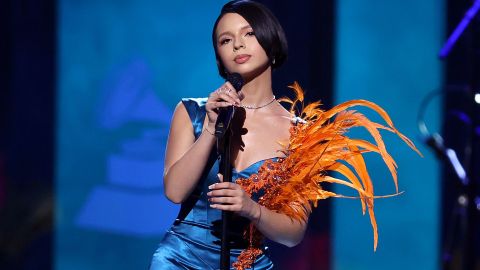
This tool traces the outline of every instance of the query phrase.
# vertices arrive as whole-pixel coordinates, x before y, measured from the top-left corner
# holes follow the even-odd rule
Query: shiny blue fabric
[[[210,156],[205,169],[195,189],[186,201],[182,205],[178,216],[173,225],[166,233],[154,254],[150,266],[150,270],[197,269],[201,270],[219,269],[220,259],[221,215],[221,211],[209,207],[207,195],[209,185],[218,182],[217,174],[219,167],[219,162],[214,148]],[[249,245],[242,237],[244,230],[250,224],[247,219],[234,215],[230,224],[229,238],[232,242],[231,257],[230,262],[234,263],[240,252]],[[200,136],[206,114],[205,105],[207,98],[194,99],[181,99],[192,122],[196,140]],[[238,178],[248,178],[251,174],[256,173],[265,160],[261,160],[240,171],[232,170],[232,180],[234,181]],[[273,269],[273,264],[268,256],[268,249],[263,246],[264,254],[257,259],[252,269],[259,270]],[[254,199],[259,197],[254,195]]]

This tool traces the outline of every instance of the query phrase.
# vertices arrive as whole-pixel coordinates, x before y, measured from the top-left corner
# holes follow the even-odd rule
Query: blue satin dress
[[[195,189],[186,201],[182,205],[178,216],[171,228],[167,231],[154,254],[150,266],[150,270],[197,269],[205,270],[220,269],[220,263],[221,211],[210,207],[207,196],[208,186],[219,181],[217,176],[219,165],[215,150],[213,150],[208,161],[205,169]],[[233,215],[228,238],[232,241],[230,263],[235,261],[242,250],[248,246],[248,242],[242,238],[245,228],[250,224],[248,219]],[[207,98],[191,99],[181,99],[192,122],[196,140],[200,136],[206,114],[205,106]],[[232,170],[232,180],[234,181],[238,178],[248,178],[251,174],[256,173],[265,160],[261,160],[240,171]],[[267,247],[263,246],[264,252],[255,262],[252,269],[259,270],[273,269],[273,264],[268,255]],[[259,197],[254,195],[255,200]]]

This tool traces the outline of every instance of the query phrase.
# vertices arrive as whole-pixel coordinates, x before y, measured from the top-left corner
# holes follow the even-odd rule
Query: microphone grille
[[[244,82],[242,76],[238,73],[232,73],[227,75],[227,81],[230,82],[235,89],[236,91],[240,91],[244,84]]]

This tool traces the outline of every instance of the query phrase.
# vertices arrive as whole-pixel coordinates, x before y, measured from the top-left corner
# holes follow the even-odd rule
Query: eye
[[[225,39],[220,40],[219,44],[220,42],[220,45],[224,45],[228,43],[231,39],[227,38],[223,38]]]
[[[250,32],[247,32],[246,36],[255,36],[255,33],[252,31],[248,31]]]

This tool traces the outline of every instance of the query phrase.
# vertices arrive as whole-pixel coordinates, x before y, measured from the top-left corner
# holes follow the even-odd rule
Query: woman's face
[[[216,41],[217,51],[223,64],[228,72],[241,74],[246,79],[259,74],[269,67],[269,60],[264,50],[258,42],[255,36],[253,29],[243,17],[235,13],[226,13],[220,20],[217,26],[216,33]]]

